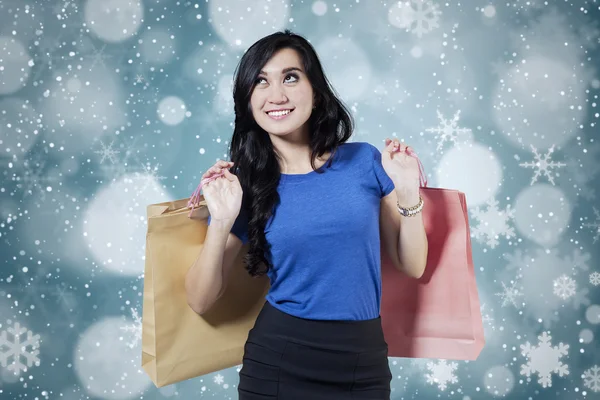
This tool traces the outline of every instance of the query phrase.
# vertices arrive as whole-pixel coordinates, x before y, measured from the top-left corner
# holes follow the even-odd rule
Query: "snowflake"
[[[600,285],[600,273],[598,272],[593,272],[589,277],[589,281],[592,285],[596,286]]]
[[[438,109],[437,116],[440,121],[441,126],[426,129],[426,131],[438,134],[438,142],[437,151],[441,150],[444,142],[449,141],[456,145],[458,144],[457,139],[458,141],[459,134],[470,134],[472,129],[466,128],[458,128],[457,124],[458,124],[460,114],[460,110],[456,112],[451,120],[445,119]]]
[[[521,374],[530,377],[532,373],[537,373],[539,378],[538,381],[544,388],[552,386],[551,377],[551,372],[558,373],[561,377],[569,374],[568,365],[562,363],[560,359],[568,354],[569,344],[566,345],[561,342],[558,346],[551,346],[551,337],[547,332],[543,332],[543,334],[538,336],[539,342],[538,347],[532,347],[529,342],[520,346],[522,355],[528,358],[527,364],[521,365]]]
[[[552,185],[555,185],[554,178],[551,172],[551,169],[556,168],[563,167],[567,165],[565,163],[550,161],[550,157],[554,150],[554,144],[544,156],[540,155],[535,147],[531,145],[532,150],[534,154],[534,161],[532,162],[522,163],[518,165],[528,168],[534,168],[535,172],[529,185],[533,185],[537,180],[540,175],[546,176]]]
[[[576,273],[578,270],[587,271],[590,269],[588,264],[591,259],[591,255],[588,253],[582,254],[581,250],[577,248],[573,250],[572,255],[565,258],[567,265],[571,266],[572,272]]]
[[[472,231],[472,236],[481,242],[485,237],[485,243],[492,248],[495,248],[499,243],[498,239],[501,234],[507,238],[515,236],[514,228],[509,225],[509,221],[514,218],[514,209],[509,205],[502,211],[498,209],[498,201],[492,198],[487,201],[488,209],[484,212],[478,207],[473,210],[473,217],[477,219],[479,223]]]
[[[410,14],[410,23],[406,30],[415,34],[420,38],[426,33],[430,32],[439,26],[438,22],[441,12],[438,5],[429,0],[410,0],[410,2],[405,5],[410,5],[411,9]]]
[[[111,162],[109,163],[100,163],[101,176],[110,180],[115,181],[128,174],[136,172],[138,170],[132,166],[141,164],[138,146],[136,144],[138,137],[135,137],[125,143],[121,143],[119,147],[123,151],[115,150],[111,152],[113,157],[107,156]]]
[[[600,392],[600,368],[598,365],[594,365],[594,366],[584,372],[583,376],[584,382],[584,386],[586,387],[594,392]]]
[[[19,323],[15,323],[14,327],[10,327],[0,333],[0,365],[10,371],[17,375],[28,370],[26,369],[33,365],[40,366],[39,351],[39,335],[33,335],[33,333],[25,328],[22,328]],[[25,333],[28,335],[25,341],[21,342],[21,336]],[[21,362],[21,357],[25,358],[26,365]],[[7,338],[9,332],[12,336],[12,341]],[[12,362],[9,366],[8,362],[12,357]],[[5,351],[3,347],[9,348]],[[32,348],[28,352],[28,347]]]
[[[494,294],[497,296],[500,296],[502,299],[502,307],[506,307],[509,303],[518,309],[518,305],[515,299],[519,296],[523,296],[519,289],[515,287],[516,283],[515,281],[511,281],[511,286],[507,287],[504,282],[501,283],[503,287],[503,292]]]
[[[112,165],[116,163],[116,155],[120,153],[119,152],[118,150],[113,149],[114,141],[112,141],[109,145],[105,145],[101,140],[100,142],[101,148],[100,150],[95,152],[95,153],[100,155],[101,157],[100,161],[101,165],[103,163],[105,159],[109,159]]]
[[[594,207],[593,208],[594,215],[596,219],[595,222],[591,223],[586,223],[582,226],[586,227],[591,228],[596,231],[593,240],[594,245],[600,238],[600,211]]]
[[[222,374],[218,374],[213,377],[213,379],[214,383],[218,385],[222,385],[224,382],[224,376],[220,375]]]
[[[132,324],[121,327],[121,329],[132,334],[133,340],[126,344],[131,348],[136,347],[142,338],[142,320],[138,313],[136,309],[131,308],[131,312],[134,323]]]
[[[503,255],[508,262],[507,268],[500,274],[503,279],[516,279],[521,283],[526,317],[537,320],[541,318],[544,328],[549,329],[554,322],[558,322],[558,310],[562,309],[564,300],[554,294],[554,282],[562,275],[569,276],[574,279],[579,272],[588,270],[588,262],[591,257],[589,253],[582,254],[578,249],[574,249],[570,255],[563,257],[559,255],[556,249],[537,249],[531,254],[524,254],[518,249],[514,255]],[[589,305],[590,301],[588,297],[589,291],[586,287],[577,291],[568,299],[576,311],[583,305]]]
[[[457,369],[458,365],[455,361],[448,364],[446,360],[441,360],[437,363],[433,362],[427,362],[427,368],[432,374],[426,374],[427,382],[431,384],[437,383],[440,390],[445,390],[448,383],[457,383],[458,380],[455,374],[455,370]]]
[[[166,179],[166,177],[158,174],[160,164],[156,164],[153,166],[148,163],[140,165],[143,170],[143,172],[136,171],[134,174],[137,179],[136,182],[139,186],[135,186],[135,195],[138,196],[142,195],[147,189],[160,180]]]
[[[576,282],[571,278],[565,275],[562,275],[553,282],[554,289],[553,290],[554,294],[566,300],[566,299],[575,295],[576,291]]]

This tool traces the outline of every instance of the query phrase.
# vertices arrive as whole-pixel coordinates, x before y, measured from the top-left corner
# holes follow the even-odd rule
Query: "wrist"
[[[395,190],[397,196],[398,204],[402,207],[411,207],[417,205],[420,200],[420,193],[418,188],[401,188],[401,187]]]
[[[419,196],[419,200],[415,205],[408,207],[401,206],[399,202],[397,204],[398,212],[404,217],[412,217],[416,216],[422,212],[424,206],[424,202],[421,196]]]

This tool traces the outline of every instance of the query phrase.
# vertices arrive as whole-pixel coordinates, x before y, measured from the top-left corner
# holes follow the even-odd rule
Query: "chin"
[[[276,121],[272,120],[267,116],[263,119],[259,125],[266,131],[275,134],[281,135],[290,133],[298,130],[308,122],[310,115],[305,118],[303,118],[303,122],[299,124],[294,121],[286,121],[284,120],[280,121]]]

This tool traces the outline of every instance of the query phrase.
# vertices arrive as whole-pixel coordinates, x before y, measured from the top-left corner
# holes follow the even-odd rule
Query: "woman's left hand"
[[[385,141],[386,146],[382,152],[382,164],[385,171],[393,182],[401,204],[405,201],[409,201],[414,200],[415,196],[418,201],[420,183],[419,176],[419,166],[416,158],[412,157],[407,154],[413,151],[411,147],[401,142],[397,139],[391,140],[387,137]]]

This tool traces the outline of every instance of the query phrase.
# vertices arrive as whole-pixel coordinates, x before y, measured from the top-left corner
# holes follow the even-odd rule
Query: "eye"
[[[296,82],[299,78],[297,74],[291,73],[287,75],[286,76],[284,80],[284,81],[288,79],[289,77],[293,77]],[[260,82],[267,79],[263,77],[260,77],[256,79],[255,83],[256,84],[254,85],[262,83]],[[293,80],[292,82],[294,82]]]
[[[296,81],[300,78],[295,74],[291,73],[292,74],[288,74],[286,77],[286,79],[290,77],[293,77]]]

